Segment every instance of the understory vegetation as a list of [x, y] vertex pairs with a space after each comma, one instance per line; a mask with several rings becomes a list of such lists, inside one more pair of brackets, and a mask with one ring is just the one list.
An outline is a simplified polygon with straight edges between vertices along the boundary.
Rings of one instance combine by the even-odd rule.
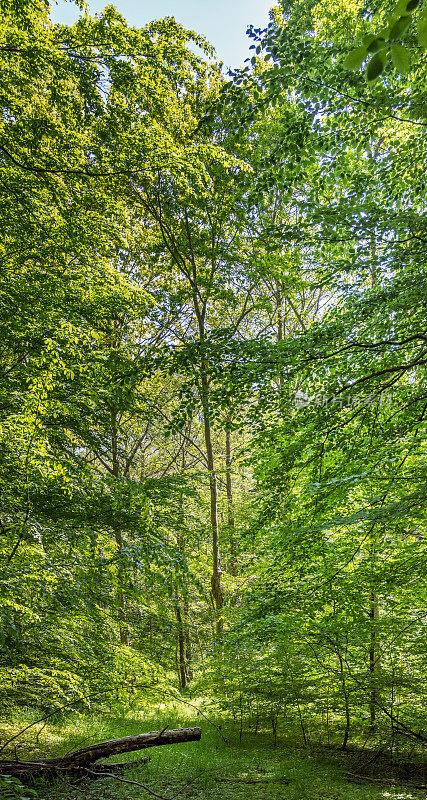
[[[140, 733], [144, 731], [202, 725], [202, 741], [171, 747], [152, 748], [149, 763], [129, 768], [121, 778], [129, 783], [107, 778], [74, 783], [70, 777], [57, 779], [54, 783], [41, 780], [36, 784], [38, 797], [44, 800], [76, 800], [79, 796], [91, 800], [112, 800], [147, 797], [147, 789], [162, 797], [211, 798], [218, 800], [228, 797], [280, 800], [381, 800], [388, 798], [403, 800], [419, 800], [424, 794], [422, 787], [424, 782], [422, 750], [408, 746], [407, 739], [395, 744], [397, 750], [393, 756], [385, 739], [371, 748], [358, 735], [350, 752], [345, 753], [334, 746], [334, 726], [324, 730], [325, 740], [322, 745], [315, 736], [312, 744], [305, 745], [295, 721], [281, 726], [276, 738], [266, 725], [260, 726], [255, 734], [254, 721], [240, 730], [240, 725], [223, 715], [203, 698], [193, 700], [190, 707], [180, 700], [161, 703], [139, 697], [136, 704], [121, 703], [112, 708], [106, 705], [89, 714], [67, 716], [45, 724], [38, 737], [27, 734], [18, 752], [20, 758], [41, 758], [47, 755], [60, 755], [95, 741]], [[9, 726], [1, 729], [5, 736], [29, 718], [21, 715], [13, 718]]]
[[249, 27], [252, 57], [241, 67], [226, 71], [208, 41], [170, 17], [133, 29], [112, 5], [92, 19], [84, 10], [74, 26], [53, 24], [45, 0], [0, 0], [0, 759], [35, 760], [66, 753], [84, 743], [173, 727], [202, 725], [202, 742], [154, 748], [149, 763], [126, 770], [121, 780], [22, 784], [3, 773], [0, 784], [7, 797], [91, 798], [226, 796], [323, 800], [415, 797], [425, 786], [426, 723], [427, 279], [426, 241], [427, 10], [416, 0], [372, 4], [361, 0], [279, 0], [264, 31]]

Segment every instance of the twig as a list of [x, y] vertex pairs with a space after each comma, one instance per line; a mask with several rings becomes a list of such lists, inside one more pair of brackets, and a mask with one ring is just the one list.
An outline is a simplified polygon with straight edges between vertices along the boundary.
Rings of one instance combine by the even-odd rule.
[[78, 786], [74, 784], [69, 783], [62, 775], [58, 775], [58, 776], [61, 781], [65, 786], [82, 794], [86, 794], [86, 792]]
[[[349, 772], [345, 772], [344, 774], [351, 779], [354, 779], [358, 781], [365, 781], [374, 783], [378, 783], [384, 785], [396, 786], [403, 785], [402, 782], [397, 781], [392, 779], [376, 778], [372, 777]], [[427, 787], [426, 785], [418, 785], [407, 783], [408, 788], [422, 789], [426, 789]]]
[[[137, 786], [144, 789], [149, 794], [161, 800], [172, 800], [172, 798], [169, 798], [163, 795], [158, 794], [153, 791], [145, 785], [139, 782], [126, 779], [120, 778], [112, 773], [103, 772], [101, 777], [109, 777], [114, 779], [119, 782]], [[86, 772], [97, 775], [98, 778], [101, 775], [88, 768], [85, 768]]]

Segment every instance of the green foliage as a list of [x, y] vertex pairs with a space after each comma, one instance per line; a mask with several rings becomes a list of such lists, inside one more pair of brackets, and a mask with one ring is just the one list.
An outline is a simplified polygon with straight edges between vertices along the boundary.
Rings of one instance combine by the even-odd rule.
[[[258, 731], [298, 730], [303, 744], [326, 735], [344, 748], [359, 735], [419, 740], [424, 722], [419, 675], [426, 667], [423, 650], [426, 480], [425, 440], [426, 386], [425, 63], [417, 48], [424, 45], [425, 12], [411, 2], [377, 10], [378, 32], [354, 4], [304, 3], [280, 3], [265, 32], [251, 29], [254, 57], [225, 82], [204, 39], [167, 18], [136, 31], [110, 6], [95, 20], [86, 15], [70, 28], [51, 24], [45, 6], [5, 4], [0, 51], [1, 121], [0, 368], [0, 618], [0, 703], [11, 718], [18, 707], [43, 722], [62, 719], [69, 708], [88, 711], [101, 702], [141, 703], [141, 693], [194, 683], [243, 729], [251, 719]], [[358, 48], [348, 53], [355, 15]], [[413, 14], [418, 19], [418, 46], [410, 36]], [[369, 87], [358, 70], [365, 62]]]
[[406, 48], [396, 43], [391, 46], [391, 55], [393, 63], [398, 72], [399, 72], [403, 75], [409, 71], [410, 65], [410, 57], [409, 53]]
[[0, 775], [0, 787], [4, 800], [31, 800], [31, 798], [37, 798], [38, 794], [34, 789], [24, 787], [22, 783], [16, 778], [6, 775]]
[[[1, 51], [3, 121], [1, 158], [4, 171], [2, 202], [2, 240], [1, 317], [2, 346], [0, 487], [2, 496], [2, 642], [1, 646], [2, 702], [8, 711], [14, 701], [48, 712], [125, 681], [128, 675], [161, 674], [173, 664], [173, 650], [153, 665], [144, 653], [147, 623], [152, 628], [157, 603], [172, 607], [171, 582], [183, 569], [172, 533], [181, 527], [179, 505], [186, 492], [185, 484], [152, 479], [147, 486], [137, 473], [141, 445], [145, 442], [134, 416], [143, 414], [148, 433], [153, 414], [143, 399], [142, 386], [147, 377], [147, 364], [141, 356], [140, 341], [155, 329], [156, 317], [148, 312], [156, 301], [145, 288], [137, 246], [141, 225], [132, 213], [135, 181], [145, 174], [138, 169], [143, 153], [150, 158], [151, 172], [142, 191], [149, 191], [161, 162], [175, 175], [178, 195], [187, 195], [190, 180], [198, 181], [194, 166], [196, 154], [207, 158], [203, 143], [193, 142], [192, 156], [182, 171], [182, 134], [210, 72], [204, 61], [185, 47], [192, 40], [208, 53], [205, 42], [168, 19], [136, 32], [111, 7], [98, 19], [83, 18], [70, 30], [51, 25], [45, 9], [40, 15], [29, 13], [24, 22], [13, 12], [2, 21], [5, 45]], [[135, 649], [121, 654], [116, 645], [117, 634], [125, 638], [122, 607], [135, 605], [136, 621], [133, 627]], [[138, 597], [154, 580], [157, 590], [143, 604]], [[185, 94], [185, 108], [179, 109], [176, 80]], [[104, 93], [102, 75], [109, 72], [109, 94]], [[143, 122], [136, 126], [135, 106], [143, 110]], [[168, 624], [161, 615], [154, 640]]]
[[427, 45], [427, 12], [423, 12], [418, 16], [417, 25], [417, 39], [420, 46], [425, 48]]
[[380, 76], [383, 71], [386, 64], [386, 54], [382, 51], [375, 54], [371, 59], [367, 67], [367, 77], [368, 81], [375, 81]]
[[[399, 74], [405, 75], [410, 70], [411, 56], [411, 49], [398, 42], [404, 38], [413, 22], [413, 12], [418, 9], [419, 0], [400, 0], [390, 14], [386, 7], [377, 8], [375, 16], [383, 27], [374, 35], [368, 34], [364, 36], [362, 45], [348, 54], [344, 62], [344, 68], [351, 70], [358, 70], [366, 59], [369, 53], [375, 53], [380, 50], [390, 50], [393, 65]], [[380, 76], [384, 69], [386, 61], [385, 54], [382, 58], [374, 57], [368, 64], [366, 73], [368, 81], [373, 82]], [[418, 46], [426, 48], [426, 39], [424, 32], [427, 12], [422, 10], [416, 16]]]

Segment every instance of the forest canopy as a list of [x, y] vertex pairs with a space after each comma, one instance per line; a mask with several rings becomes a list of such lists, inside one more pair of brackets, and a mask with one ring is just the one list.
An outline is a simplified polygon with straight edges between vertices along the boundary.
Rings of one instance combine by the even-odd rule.
[[74, 26], [54, 24], [44, 0], [2, 0], [0, 30], [0, 439], [0, 704], [5, 720], [21, 708], [36, 720], [66, 707], [89, 711], [94, 703], [146, 691], [212, 699], [225, 714], [277, 730], [298, 723], [305, 744], [330, 726], [335, 743], [345, 748], [365, 735], [425, 741], [425, 587], [426, 565], [427, 272], [426, 245], [427, 10], [415, 0], [375, 4], [345, 0], [281, 0], [271, 11], [267, 29], [248, 28], [253, 57], [227, 74], [206, 39], [169, 17], [133, 29], [112, 5], [92, 18], [84, 9]]

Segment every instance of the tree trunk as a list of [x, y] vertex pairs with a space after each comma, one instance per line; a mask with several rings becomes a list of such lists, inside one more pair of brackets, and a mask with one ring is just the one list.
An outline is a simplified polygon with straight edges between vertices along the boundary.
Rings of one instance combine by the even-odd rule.
[[187, 671], [187, 682], [191, 681], [193, 677], [192, 662], [192, 650], [190, 632], [190, 624], [189, 609], [188, 592], [186, 588], [185, 590], [183, 606], [184, 616], [184, 628], [185, 650], [185, 656]]
[[[370, 698], [369, 702], [370, 718], [370, 727], [373, 732], [376, 721], [376, 711], [378, 699], [377, 692], [377, 674], [379, 667], [378, 638], [378, 633], [379, 605], [377, 592], [373, 589], [370, 595], [370, 605], [369, 616], [371, 621], [370, 634], [369, 662], [370, 684]], [[371, 228], [371, 285], [374, 289], [378, 283], [377, 268], [377, 254], [375, 233], [375, 229]], [[371, 539], [370, 552], [372, 565], [373, 569], [375, 565], [376, 547], [375, 535]], [[371, 161], [374, 162], [378, 154], [379, 144], [375, 149], [371, 148], [369, 155]]]
[[346, 722], [344, 734], [343, 742], [340, 749], [344, 751], [347, 750], [347, 746], [350, 730], [351, 720], [350, 715], [349, 698], [349, 694], [347, 688], [345, 676], [344, 665], [342, 657], [338, 651], [338, 656], [340, 667], [340, 672], [345, 708], [345, 716]]
[[[0, 760], [0, 774], [14, 775], [18, 778], [54, 774], [58, 772], [67, 772], [86, 769], [101, 758], [105, 758], [128, 752], [136, 751], [150, 747], [171, 744], [178, 744], [191, 741], [198, 741], [201, 737], [201, 728], [188, 728], [145, 733], [102, 742], [83, 748], [63, 757], [34, 761]], [[110, 765], [105, 765], [105, 770], [109, 769]], [[99, 773], [99, 764], [95, 770]]]
[[377, 675], [379, 667], [379, 659], [377, 637], [377, 625], [379, 617], [379, 610], [378, 597], [376, 592], [372, 591], [370, 597], [370, 612], [369, 614], [371, 622], [369, 657], [370, 687], [370, 723], [371, 729], [374, 729], [376, 720], [376, 710], [378, 702], [377, 679]]
[[344, 751], [347, 750], [347, 745], [349, 736], [350, 728], [350, 717], [348, 701], [347, 695], [345, 698], [345, 704], [346, 724], [343, 742], [340, 749]]
[[[123, 546], [123, 538], [121, 530], [116, 529], [114, 533], [118, 551], [119, 562], [117, 572], [117, 581], [116, 602], [119, 624], [121, 645], [129, 646], [129, 632], [126, 621], [125, 579], [123, 565], [121, 561]], [[112, 471], [115, 478], [119, 480], [120, 474], [120, 466], [118, 454], [118, 438], [117, 409], [113, 407], [111, 410], [111, 434], [112, 456]]]
[[177, 599], [176, 598], [175, 607], [175, 613], [177, 621], [178, 645], [178, 669], [180, 688], [185, 690], [187, 683], [187, 670], [185, 656], [185, 638], [181, 610]]
[[207, 299], [200, 304], [197, 288], [196, 277], [196, 267], [193, 259], [193, 303], [198, 325], [200, 341], [202, 345], [200, 367], [200, 397], [202, 406], [204, 433], [207, 463], [209, 474], [210, 498], [210, 520], [212, 535], [212, 564], [211, 587], [212, 596], [215, 609], [215, 630], [218, 638], [222, 637], [223, 625], [222, 611], [224, 599], [221, 583], [222, 570], [221, 566], [219, 542], [218, 507], [218, 488], [214, 460], [211, 429], [209, 399], [209, 386], [208, 367], [203, 348], [205, 336], [205, 319]]
[[[279, 343], [283, 341], [285, 332], [285, 321], [283, 305], [283, 299], [281, 287], [279, 281], [276, 281], [276, 290], [275, 295], [277, 315], [277, 340]], [[281, 363], [279, 363], [279, 385], [280, 393], [282, 396], [284, 389], [284, 382], [283, 369]]]
[[[121, 644], [129, 647], [129, 630], [126, 621], [126, 601], [124, 588], [125, 584], [123, 564], [119, 561], [117, 572], [117, 580], [116, 603], [119, 623], [120, 637]], [[116, 529], [115, 534], [115, 539], [117, 544], [119, 560], [121, 558], [123, 543], [122, 531]]]
[[226, 482], [227, 504], [227, 524], [228, 530], [230, 551], [229, 570], [230, 574], [235, 575], [236, 573], [236, 560], [237, 556], [236, 551], [235, 528], [235, 524], [233, 500], [231, 473], [231, 434], [229, 428], [226, 431]]
[[[193, 676], [191, 668], [191, 657], [192, 659], [189, 623], [189, 601], [188, 582], [187, 575], [183, 574], [183, 590], [182, 595], [183, 599], [182, 608], [183, 612], [181, 615], [181, 608], [179, 603], [178, 592], [176, 598], [176, 613], [178, 625], [179, 655], [180, 673], [180, 685], [182, 689], [190, 682]], [[185, 518], [183, 493], [181, 491], [180, 496], [180, 522], [183, 529], [177, 533], [177, 546], [184, 562], [186, 563], [186, 546], [184, 534]], [[183, 476], [186, 469], [186, 450], [184, 445], [182, 449], [181, 468]], [[187, 434], [189, 437], [191, 430], [191, 420], [187, 427]]]
[[202, 364], [202, 400], [205, 444], [209, 475], [210, 495], [210, 519], [212, 535], [212, 565], [211, 588], [216, 614], [215, 624], [217, 637], [221, 637], [223, 630], [223, 620], [222, 611], [224, 598], [221, 583], [222, 570], [221, 565], [219, 543], [218, 508], [218, 492], [217, 479], [215, 470], [209, 407], [209, 385], [204, 364]]

